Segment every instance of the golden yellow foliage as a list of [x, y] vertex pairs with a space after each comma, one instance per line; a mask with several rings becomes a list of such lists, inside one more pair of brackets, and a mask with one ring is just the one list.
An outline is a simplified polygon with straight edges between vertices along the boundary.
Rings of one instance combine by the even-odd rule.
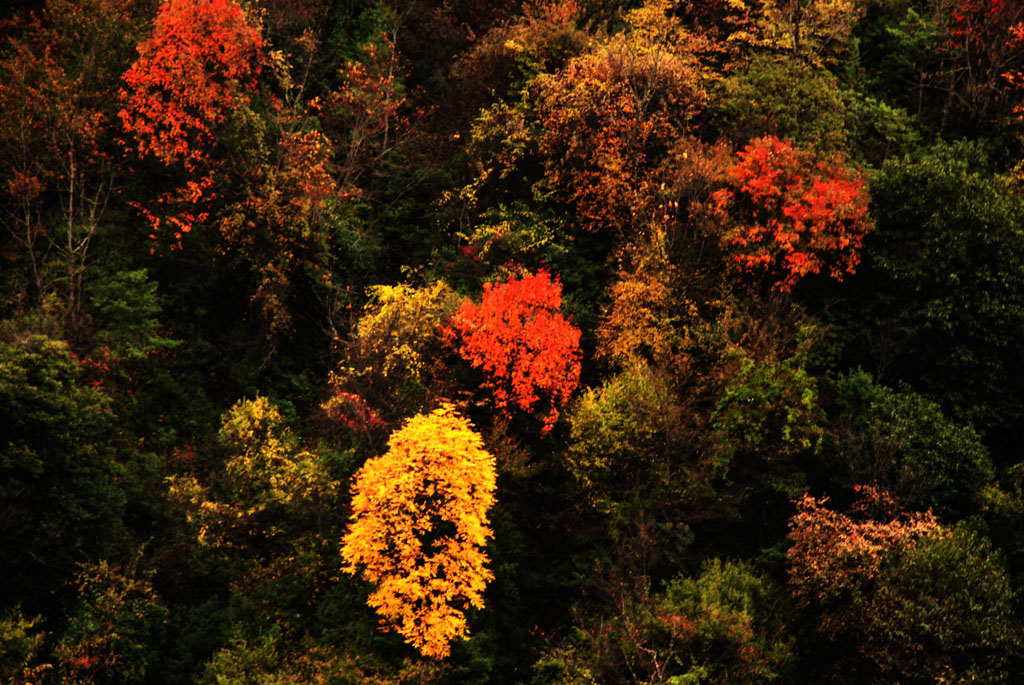
[[[400, 284], [392, 286], [378, 285], [368, 289], [369, 300], [353, 334], [344, 350], [344, 357], [335, 372], [331, 374], [331, 383], [337, 392], [357, 394], [388, 419], [395, 415], [408, 416], [424, 405], [429, 397], [433, 378], [431, 361], [440, 357], [442, 348], [439, 332], [459, 303], [460, 297], [443, 281], [439, 280], [429, 285], [418, 287]], [[329, 411], [341, 408], [336, 400], [324, 406]]]
[[470, 605], [483, 608], [482, 592], [494, 574], [487, 568], [486, 539], [494, 535], [488, 525], [488, 511], [493, 504], [496, 479], [494, 458], [484, 450], [482, 441], [466, 418], [461, 417], [449, 403], [426, 415], [416, 415], [390, 437], [388, 453], [368, 461], [356, 475], [353, 487], [352, 522], [343, 540], [341, 552], [347, 573], [362, 571], [363, 578], [377, 586], [367, 601], [382, 616], [381, 623], [393, 628], [425, 656], [441, 660], [450, 653], [450, 641], [468, 634], [464, 610]]
[[376, 361], [377, 371], [386, 377], [399, 373], [412, 380], [419, 381], [424, 364], [423, 350], [436, 340], [438, 330], [453, 310], [459, 298], [444, 281], [438, 281], [427, 287], [417, 288], [405, 285], [380, 285], [369, 288], [371, 300], [366, 312], [358, 321], [357, 339], [361, 356]]
[[193, 476], [177, 476], [169, 479], [171, 497], [186, 504], [188, 521], [197, 528], [199, 543], [217, 546], [232, 546], [243, 540], [271, 536], [280, 529], [282, 514], [316, 507], [335, 493], [338, 483], [331, 479], [317, 455], [302, 449], [277, 408], [264, 396], [240, 401], [226, 413], [218, 440], [230, 455], [222, 472], [212, 488], [204, 486]]
[[596, 356], [600, 359], [625, 367], [643, 361], [661, 365], [672, 365], [685, 345], [687, 333], [681, 322], [696, 316], [695, 305], [679, 293], [676, 286], [679, 276], [668, 255], [665, 231], [656, 225], [650, 228], [650, 235], [624, 248], [617, 280], [610, 288], [610, 300], [596, 333], [600, 342]]
[[765, 0], [762, 6], [763, 17], [761, 27], [769, 44], [808, 58], [811, 62], [819, 63], [828, 57], [829, 50], [844, 50], [856, 24], [864, 14], [867, 4], [856, 0]]

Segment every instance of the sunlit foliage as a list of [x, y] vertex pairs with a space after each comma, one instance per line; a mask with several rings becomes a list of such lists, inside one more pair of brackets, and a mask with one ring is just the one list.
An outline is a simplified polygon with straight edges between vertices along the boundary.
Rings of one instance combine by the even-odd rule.
[[487, 568], [486, 539], [492, 535], [487, 514], [494, 502], [495, 479], [494, 460], [484, 449], [481, 439], [451, 405], [445, 405], [427, 415], [417, 415], [391, 436], [388, 453], [368, 461], [356, 475], [353, 485], [352, 522], [341, 547], [347, 573], [358, 572], [375, 587], [367, 602], [382, 616], [381, 623], [394, 629], [425, 656], [440, 659], [449, 655], [451, 640], [467, 635], [466, 610], [470, 607], [483, 608], [483, 590], [494, 574]]
[[580, 333], [561, 313], [561, 284], [544, 271], [519, 278], [512, 277], [503, 283], [487, 283], [480, 304], [469, 301], [462, 303], [449, 321], [447, 333], [454, 341], [462, 357], [484, 372], [498, 412], [508, 416], [514, 408], [531, 414], [543, 398], [551, 407], [543, 419], [543, 432], [549, 432], [559, 415], [559, 408], [568, 401], [579, 382], [581, 352], [579, 347]]
[[825, 271], [837, 281], [854, 271], [860, 259], [859, 252], [864, 236], [874, 228], [868, 212], [869, 197], [865, 179], [855, 170], [844, 166], [841, 159], [820, 160], [810, 151], [774, 137], [766, 137], [753, 140], [739, 155], [739, 161], [728, 170], [733, 187], [716, 194], [720, 210], [735, 215], [737, 225], [726, 230], [724, 237], [732, 252], [732, 262], [744, 272], [766, 277], [776, 290], [789, 290], [805, 276]]

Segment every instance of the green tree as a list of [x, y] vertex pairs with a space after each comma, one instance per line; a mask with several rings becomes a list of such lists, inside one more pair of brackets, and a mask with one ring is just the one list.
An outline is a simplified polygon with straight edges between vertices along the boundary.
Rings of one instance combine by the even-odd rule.
[[222, 471], [208, 486], [193, 476], [174, 476], [169, 481], [171, 496], [185, 504], [189, 521], [195, 527], [198, 543], [227, 549], [237, 548], [250, 555], [273, 557], [279, 544], [293, 542], [295, 535], [310, 529], [315, 530], [337, 487], [318, 456], [302, 448], [298, 439], [286, 424], [278, 408], [264, 396], [240, 401], [225, 414], [218, 440], [227, 457]]
[[120, 534], [124, 496], [115, 479], [118, 471], [113, 448], [114, 433], [107, 396], [99, 389], [82, 384], [78, 365], [65, 343], [36, 335], [21, 341], [0, 341], [0, 471], [0, 509], [6, 513], [0, 522], [0, 574], [5, 580], [0, 591], [0, 606], [8, 608], [21, 601], [29, 612], [55, 609], [52, 603], [59, 600], [73, 574], [75, 563], [97, 558]]
[[126, 568], [111, 567], [108, 562], [84, 565], [77, 576], [78, 603], [55, 651], [64, 682], [85, 683], [101, 681], [127, 683], [144, 682], [148, 673], [152, 674], [151, 663], [168, 612], [153, 588], [150, 579], [136, 572], [137, 560]]
[[824, 154], [847, 150], [849, 135], [846, 129], [847, 107], [840, 93], [837, 79], [824, 68], [812, 65], [796, 57], [786, 56], [755, 55], [748, 63], [722, 80], [712, 105], [722, 126], [737, 145], [764, 135], [772, 135], [804, 145], [810, 145]]
[[995, 473], [987, 451], [973, 427], [956, 424], [944, 416], [937, 404], [909, 390], [897, 392], [875, 384], [866, 372], [856, 371], [843, 377], [836, 382], [836, 408], [840, 414], [834, 419], [837, 432], [836, 461], [842, 475], [838, 480], [845, 486], [867, 482], [875, 482], [909, 508], [922, 510], [930, 508], [943, 517], [963, 518], [976, 511], [985, 490], [992, 483]]
[[1024, 375], [1024, 215], [1014, 179], [994, 172], [978, 145], [945, 143], [885, 164], [872, 183], [873, 211], [878, 229], [865, 243], [861, 268], [850, 284], [841, 307], [833, 312], [847, 349], [846, 361], [873, 371], [880, 382], [906, 381], [918, 392], [938, 402], [951, 420], [973, 424], [982, 434], [1013, 429], [1024, 414], [1024, 402], [1010, 381]]

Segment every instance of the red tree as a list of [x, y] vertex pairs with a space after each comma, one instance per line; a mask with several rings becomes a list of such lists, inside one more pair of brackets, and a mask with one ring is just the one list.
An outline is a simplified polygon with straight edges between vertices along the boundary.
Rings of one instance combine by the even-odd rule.
[[863, 175], [842, 165], [841, 160], [821, 161], [810, 150], [794, 147], [793, 143], [770, 136], [753, 140], [739, 155], [739, 161], [727, 171], [732, 187], [715, 194], [717, 208], [732, 218], [724, 236], [731, 254], [731, 261], [743, 271], [753, 274], [767, 273], [775, 289], [787, 291], [803, 276], [820, 272], [827, 267], [832, 278], [842, 280], [844, 273], [853, 273], [859, 261], [859, 251], [864, 236], [874, 228], [868, 212], [869, 196]]
[[154, 30], [150, 37], [139, 45], [139, 58], [123, 76], [130, 90], [120, 92], [126, 108], [119, 113], [126, 130], [135, 135], [140, 154], [153, 154], [166, 164], [182, 162], [189, 171], [206, 158], [208, 149], [215, 141], [213, 129], [240, 98], [247, 99], [245, 93], [253, 89], [259, 69], [257, 61], [262, 42], [259, 31], [249, 24], [242, 8], [230, 0], [169, 0], [160, 6]]
[[216, 146], [219, 126], [233, 109], [248, 102], [260, 69], [260, 56], [263, 45], [259, 30], [251, 24], [244, 10], [232, 0], [168, 0], [160, 6], [152, 34], [138, 46], [139, 57], [123, 76], [127, 88], [119, 92], [124, 107], [119, 114], [125, 130], [134, 136], [139, 156], [153, 155], [167, 166], [182, 165], [187, 175], [184, 185], [160, 199], [160, 204], [176, 207], [178, 211], [161, 212], [163, 216], [142, 208], [156, 230], [164, 217], [178, 228], [178, 235], [191, 229], [192, 223], [206, 218], [198, 206], [212, 194], [213, 174], [210, 165], [210, 153]]
[[485, 284], [480, 305], [468, 300], [460, 305], [444, 331], [449, 340], [458, 341], [458, 350], [461, 356], [486, 374], [498, 411], [507, 417], [512, 406], [531, 413], [543, 394], [551, 402], [551, 410], [545, 417], [542, 432], [547, 433], [559, 416], [558, 407], [565, 404], [579, 383], [581, 354], [579, 345], [580, 331], [565, 319], [559, 311], [561, 304], [561, 284], [542, 270], [535, 275], [496, 284]]

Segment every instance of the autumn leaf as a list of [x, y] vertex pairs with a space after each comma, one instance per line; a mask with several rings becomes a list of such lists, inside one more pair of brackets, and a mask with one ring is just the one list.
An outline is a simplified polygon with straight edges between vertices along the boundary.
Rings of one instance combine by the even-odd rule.
[[456, 345], [460, 355], [473, 366], [482, 370], [487, 377], [497, 411], [507, 417], [514, 407], [530, 414], [543, 397], [550, 401], [551, 410], [544, 418], [543, 434], [550, 431], [559, 415], [558, 408], [566, 404], [579, 383], [581, 351], [579, 345], [580, 331], [563, 317], [559, 310], [561, 306], [561, 284], [543, 270], [519, 279], [512, 277], [506, 283], [486, 284], [480, 304], [467, 301], [460, 305], [449, 322], [445, 332], [446, 337]]
[[367, 601], [380, 615], [382, 624], [394, 629], [425, 656], [441, 660], [450, 654], [450, 641], [468, 634], [465, 611], [470, 606], [482, 609], [484, 588], [493, 577], [484, 547], [491, 534], [487, 514], [494, 502], [496, 479], [494, 458], [484, 450], [482, 440], [450, 404], [445, 404], [428, 415], [418, 414], [390, 437], [388, 453], [368, 461], [356, 474], [353, 487], [352, 522], [342, 542], [341, 552], [347, 573], [361, 572], [364, 579], [376, 586]]

